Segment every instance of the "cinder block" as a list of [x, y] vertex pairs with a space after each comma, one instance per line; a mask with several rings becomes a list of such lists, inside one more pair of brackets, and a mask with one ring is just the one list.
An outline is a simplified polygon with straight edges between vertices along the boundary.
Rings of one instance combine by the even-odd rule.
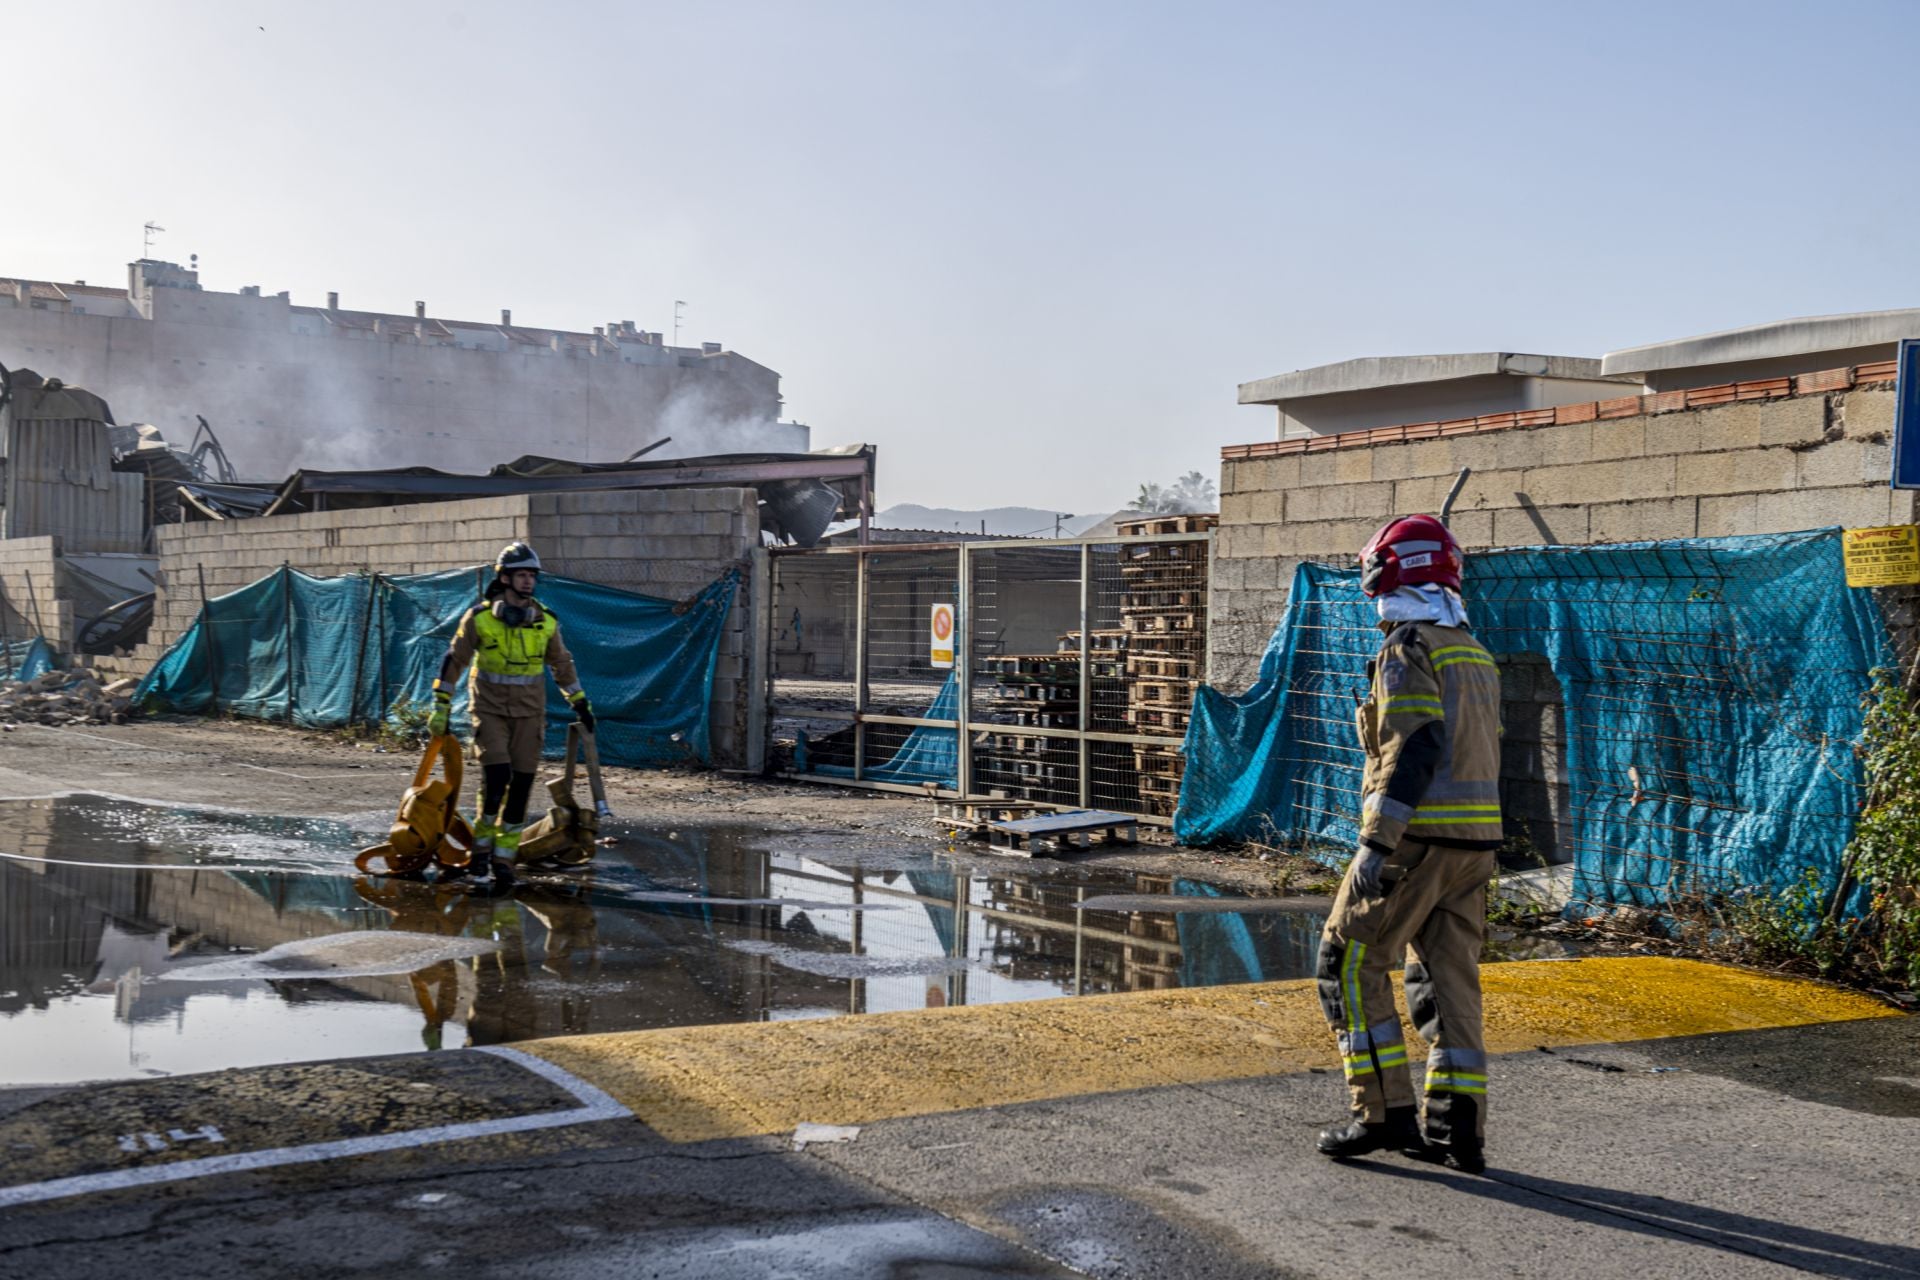
[[1662, 416], [1647, 433], [1647, 453], [1665, 452], [1695, 454], [1811, 443], [1823, 439], [1826, 427], [1826, 398], [1816, 396], [1739, 403]]
[[1250, 469], [1252, 482], [1247, 487], [1257, 490], [1271, 491], [1287, 488], [1301, 482], [1301, 458], [1298, 454], [1253, 460], [1245, 465]]
[[1301, 456], [1300, 484], [1310, 486], [1345, 484], [1365, 482], [1372, 480], [1372, 448], [1349, 447]]
[[[1281, 558], [1264, 556], [1258, 558], [1237, 562], [1241, 567], [1243, 587], [1254, 590], [1274, 590], [1283, 589], [1290, 578], [1292, 562]], [[1286, 574], [1283, 578], [1283, 566]]]
[[1789, 532], [1832, 526], [1851, 527], [1875, 527], [1892, 523], [1892, 491], [1888, 488], [1855, 487], [1838, 489], [1811, 489], [1762, 496], [1758, 504], [1758, 533]]
[[1589, 542], [1589, 512], [1585, 506], [1562, 506], [1549, 508], [1515, 508], [1494, 511], [1493, 544], [1502, 547], [1540, 545], [1580, 545]]
[[1247, 492], [1223, 492], [1220, 501], [1220, 520], [1223, 525], [1245, 522], [1251, 519], [1253, 495]]
[[1299, 487], [1286, 491], [1284, 505], [1285, 520], [1289, 523], [1366, 518], [1388, 510], [1392, 504], [1395, 485], [1383, 482], [1350, 484], [1322, 487]]
[[1727, 537], [1749, 535], [1760, 532], [1759, 503], [1772, 500], [1772, 496], [1763, 497], [1756, 494], [1708, 496], [1698, 498], [1697, 528], [1696, 537]]
[[[1456, 511], [1450, 516], [1449, 528], [1463, 548], [1487, 548], [1495, 545], [1493, 534], [1494, 513], [1490, 511]], [[1356, 555], [1362, 543], [1355, 543], [1350, 554]]]
[[1378, 525], [1378, 521], [1317, 521], [1292, 524], [1262, 526], [1264, 537], [1262, 552], [1268, 556], [1289, 556], [1314, 559], [1349, 557], [1355, 554]]
[[1674, 494], [1679, 495], [1696, 495], [1744, 492], [1769, 492], [1791, 490], [1796, 485], [1797, 454], [1784, 448], [1743, 450], [1680, 456], [1675, 461]]
[[1245, 494], [1259, 487], [1254, 482], [1258, 473], [1256, 469], [1259, 459], [1223, 459], [1218, 486], [1223, 502], [1228, 496]]
[[1212, 564], [1210, 572], [1211, 585], [1216, 594], [1224, 590], [1238, 590], [1244, 587], [1246, 567], [1251, 561], [1232, 559], [1218, 559]]
[[1646, 452], [1647, 420], [1644, 416], [1612, 420], [1598, 421], [1583, 428], [1590, 433], [1587, 461], [1605, 461], [1643, 456]]
[[1620, 460], [1571, 466], [1546, 467], [1526, 472], [1518, 489], [1540, 508], [1602, 502], [1669, 497], [1675, 494], [1675, 463], [1671, 457]]
[[1409, 478], [1439, 475], [1454, 475], [1458, 469], [1453, 463], [1452, 440], [1431, 440], [1417, 442], [1402, 446], [1394, 446], [1406, 450]]
[[1453, 472], [1457, 474], [1460, 467], [1471, 467], [1476, 473], [1529, 468], [1548, 464], [1545, 434], [1542, 430], [1507, 429], [1482, 435], [1455, 438], [1448, 441]]
[[1805, 489], [1864, 484], [1887, 485], [1891, 475], [1891, 446], [1850, 437], [1797, 454], [1797, 487]]
[[1285, 521], [1285, 504], [1287, 491], [1275, 490], [1254, 493], [1251, 499], [1250, 518], [1254, 524], [1277, 524]]
[[1849, 392], [1841, 401], [1841, 413], [1846, 435], [1850, 438], [1891, 440], [1894, 422], [1896, 396], [1894, 392], [1883, 390]]
[[1599, 543], [1664, 540], [1695, 537], [1697, 529], [1697, 500], [1692, 497], [1684, 497], [1597, 505], [1590, 509], [1590, 531], [1592, 542]]
[[1261, 554], [1264, 541], [1263, 526], [1247, 524], [1243, 525], [1224, 525], [1216, 532], [1214, 546], [1217, 557], [1245, 558]]

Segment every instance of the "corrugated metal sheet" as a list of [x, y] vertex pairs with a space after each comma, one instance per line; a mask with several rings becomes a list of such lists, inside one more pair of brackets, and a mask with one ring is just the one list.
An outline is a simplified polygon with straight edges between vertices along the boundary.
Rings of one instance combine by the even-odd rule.
[[106, 423], [90, 418], [24, 418], [16, 414], [5, 432], [6, 469], [4, 535], [9, 538], [55, 535], [64, 552], [138, 552], [145, 549], [144, 476], [115, 474], [111, 469], [112, 453]]

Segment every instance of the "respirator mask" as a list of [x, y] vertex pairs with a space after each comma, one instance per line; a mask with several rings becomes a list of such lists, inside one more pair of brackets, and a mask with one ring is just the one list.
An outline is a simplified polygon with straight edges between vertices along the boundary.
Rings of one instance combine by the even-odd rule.
[[544, 615], [538, 602], [530, 600], [526, 605], [514, 605], [509, 603], [502, 597], [491, 602], [490, 610], [494, 617], [510, 628], [528, 627], [538, 624]]

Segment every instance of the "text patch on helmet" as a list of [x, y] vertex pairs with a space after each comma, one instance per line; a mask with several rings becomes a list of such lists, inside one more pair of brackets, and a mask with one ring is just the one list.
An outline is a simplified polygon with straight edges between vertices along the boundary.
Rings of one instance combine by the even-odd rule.
[[1399, 563], [1401, 568], [1406, 569], [1425, 567], [1431, 565], [1434, 559], [1433, 554], [1424, 552], [1414, 555], [1401, 557]]

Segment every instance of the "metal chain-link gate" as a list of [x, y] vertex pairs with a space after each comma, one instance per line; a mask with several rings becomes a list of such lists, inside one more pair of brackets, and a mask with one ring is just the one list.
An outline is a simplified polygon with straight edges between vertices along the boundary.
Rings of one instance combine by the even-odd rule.
[[1003, 798], [1071, 808], [1103, 808], [1164, 822], [1173, 816], [1183, 769], [1182, 749], [1196, 684], [1205, 676], [1211, 517], [1144, 518], [1126, 527], [1131, 536], [1103, 540], [1005, 541], [776, 550], [772, 555], [767, 665], [772, 767], [784, 776], [972, 799]]

